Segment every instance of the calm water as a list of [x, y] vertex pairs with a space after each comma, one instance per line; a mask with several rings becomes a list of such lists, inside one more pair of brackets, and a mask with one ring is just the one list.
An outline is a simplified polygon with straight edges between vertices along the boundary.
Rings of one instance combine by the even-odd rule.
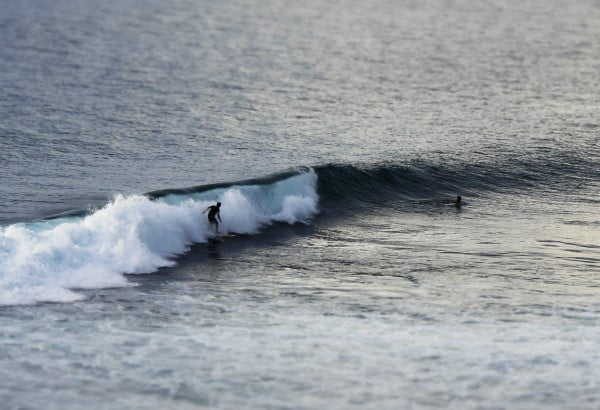
[[[19, 1], [3, 0], [0, 15], [0, 351], [0, 398], [6, 408], [78, 409], [316, 408], [594, 409], [600, 407], [600, 75], [600, 4], [596, 1], [373, 1], [369, 2], [187, 1]], [[223, 230], [241, 234], [215, 242], [202, 210], [219, 199], [222, 203]], [[459, 194], [468, 202], [461, 208], [438, 203]]]

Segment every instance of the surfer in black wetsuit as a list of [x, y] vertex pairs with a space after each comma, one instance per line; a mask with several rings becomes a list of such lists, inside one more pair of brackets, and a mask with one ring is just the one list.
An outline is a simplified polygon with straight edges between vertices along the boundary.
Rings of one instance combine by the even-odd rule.
[[209, 211], [208, 216], [208, 220], [211, 225], [215, 224], [216, 228], [216, 232], [218, 235], [219, 231], [218, 226], [219, 226], [219, 222], [221, 222], [220, 211], [221, 204], [222, 203], [218, 202], [216, 203], [218, 204], [209, 206], [204, 212], [203, 210], [203, 214]]
[[462, 201], [462, 197], [460, 195], [452, 199], [436, 199], [432, 202], [436, 205], [449, 205], [451, 204], [458, 208], [459, 208], [466, 203]]

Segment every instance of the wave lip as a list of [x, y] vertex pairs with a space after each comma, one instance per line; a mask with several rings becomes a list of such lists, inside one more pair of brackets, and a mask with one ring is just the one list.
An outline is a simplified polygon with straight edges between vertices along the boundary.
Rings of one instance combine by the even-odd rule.
[[175, 257], [188, 251], [191, 244], [206, 242], [213, 234], [203, 210], [214, 202], [222, 201], [220, 230], [255, 235], [266, 225], [276, 222], [295, 223], [308, 223], [318, 211], [317, 176], [312, 169], [282, 179], [261, 184], [231, 184], [190, 193], [168, 193], [156, 199], [140, 195], [124, 196], [120, 195], [101, 209], [89, 215], [60, 218], [25, 224], [15, 224], [0, 228], [0, 305], [34, 304], [40, 302], [70, 302], [84, 298], [77, 290], [84, 289], [130, 286], [124, 274], [151, 273], [162, 267], [175, 265]]

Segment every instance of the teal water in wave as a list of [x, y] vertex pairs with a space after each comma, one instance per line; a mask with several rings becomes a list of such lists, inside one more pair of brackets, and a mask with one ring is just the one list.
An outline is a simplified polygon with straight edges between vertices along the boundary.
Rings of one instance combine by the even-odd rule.
[[[0, 194], [0, 397], [7, 408], [93, 409], [298, 408], [388, 409], [407, 408], [598, 408], [600, 305], [599, 119], [600, 5], [593, 1], [409, 2], [255, 2], [132, 1], [110, 4], [72, 0], [8, 2], [0, 16], [0, 158], [3, 173]], [[216, 200], [223, 202], [223, 229], [241, 234], [215, 241], [202, 211]], [[445, 202], [460, 194], [467, 203], [459, 209]]]

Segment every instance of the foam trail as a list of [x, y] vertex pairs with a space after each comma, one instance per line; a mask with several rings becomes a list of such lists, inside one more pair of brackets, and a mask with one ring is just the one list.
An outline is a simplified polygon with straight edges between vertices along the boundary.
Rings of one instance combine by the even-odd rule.
[[316, 174], [311, 170], [274, 183], [263, 185], [232, 186], [189, 195], [172, 195], [154, 201], [144, 196], [118, 196], [103, 208], [86, 217], [58, 219], [27, 224], [16, 224], [0, 228], [0, 305], [31, 304], [44, 301], [65, 302], [78, 300], [83, 297], [75, 290], [127, 286], [131, 285], [123, 274], [149, 273], [174, 264], [176, 256], [186, 252], [193, 242], [206, 242], [212, 233], [203, 211], [216, 200], [223, 203], [221, 213], [223, 221], [221, 230], [255, 235], [263, 227], [274, 222], [307, 223], [317, 212]]

